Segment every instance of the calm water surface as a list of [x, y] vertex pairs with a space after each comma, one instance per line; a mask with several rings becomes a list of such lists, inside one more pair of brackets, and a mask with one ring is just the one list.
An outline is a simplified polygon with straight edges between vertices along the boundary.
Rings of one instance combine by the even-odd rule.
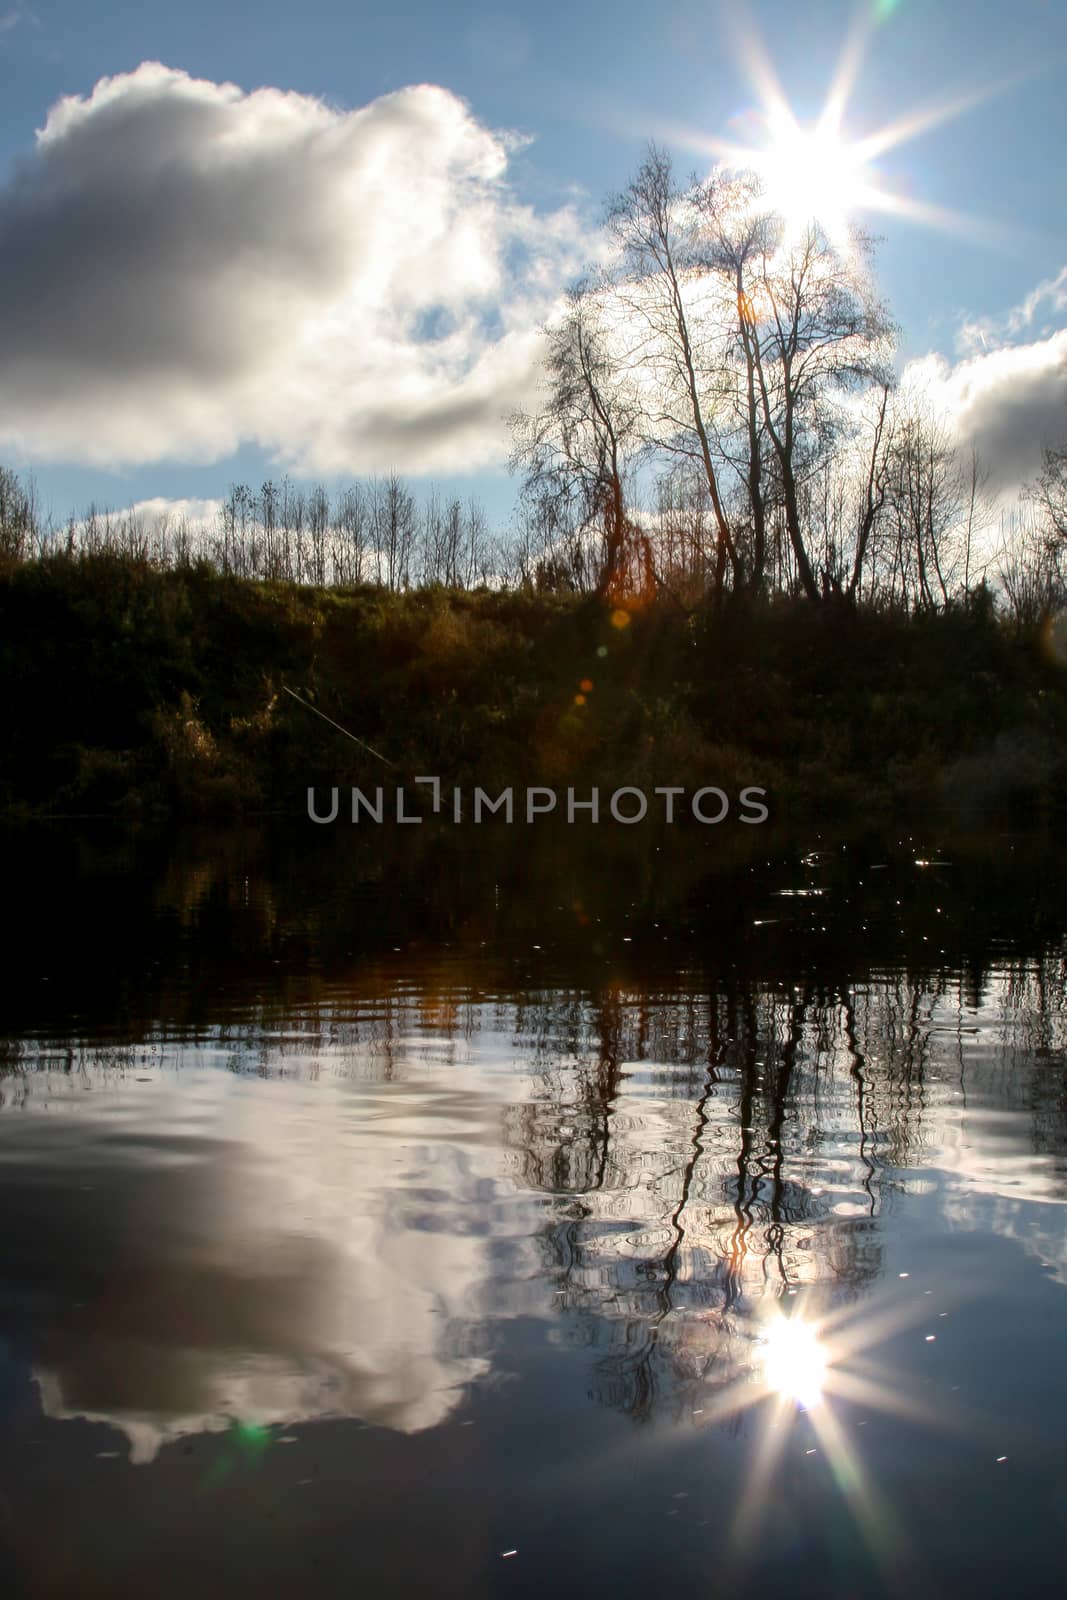
[[682, 840], [584, 828], [396, 836], [288, 829], [141, 842], [65, 829], [5, 839], [8, 935], [0, 1052], [0, 1572], [6, 1595], [609, 1595], [1052, 1596], [1067, 1588], [1067, 938], [1067, 854], [1049, 837], [921, 833], [786, 840], [759, 828]]

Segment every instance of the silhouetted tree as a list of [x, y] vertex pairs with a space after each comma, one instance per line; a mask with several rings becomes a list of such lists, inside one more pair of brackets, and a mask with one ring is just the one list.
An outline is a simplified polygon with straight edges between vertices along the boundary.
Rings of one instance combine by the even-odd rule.
[[601, 321], [602, 306], [590, 285], [585, 282], [570, 293], [564, 315], [549, 328], [545, 363], [546, 395], [540, 412], [516, 414], [511, 420], [515, 442], [512, 464], [525, 470], [524, 494], [537, 502], [560, 530], [573, 530], [580, 540], [600, 541], [594, 588], [605, 594], [623, 577], [635, 549], [648, 551], [628, 512], [626, 480], [640, 450], [639, 409], [625, 376], [611, 357]]

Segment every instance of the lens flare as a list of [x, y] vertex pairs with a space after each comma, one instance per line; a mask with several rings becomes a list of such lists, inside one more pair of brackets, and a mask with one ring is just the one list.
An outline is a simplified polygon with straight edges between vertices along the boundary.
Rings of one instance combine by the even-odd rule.
[[1042, 635], [1042, 643], [1046, 656], [1057, 665], [1062, 667], [1067, 666], [1067, 611], [1061, 611], [1050, 616], [1045, 625]]

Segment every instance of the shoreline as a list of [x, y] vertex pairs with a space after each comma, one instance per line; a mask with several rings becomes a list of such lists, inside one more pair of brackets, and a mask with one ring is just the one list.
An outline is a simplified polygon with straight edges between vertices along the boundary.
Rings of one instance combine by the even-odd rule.
[[308, 788], [388, 790], [434, 774], [449, 791], [543, 788], [580, 805], [597, 788], [605, 805], [622, 788], [652, 797], [656, 790], [764, 790], [771, 817], [780, 819], [948, 817], [1051, 820], [1067, 811], [1067, 675], [1041, 626], [1019, 627], [997, 616], [987, 598], [937, 613], [905, 613], [777, 600], [684, 612], [665, 598], [628, 609], [588, 596], [505, 591], [322, 589], [229, 577], [203, 567], [172, 570], [107, 556], [17, 564], [0, 569], [0, 663], [8, 700], [0, 741], [0, 814], [9, 824], [46, 816], [104, 815], [127, 821], [305, 815]]

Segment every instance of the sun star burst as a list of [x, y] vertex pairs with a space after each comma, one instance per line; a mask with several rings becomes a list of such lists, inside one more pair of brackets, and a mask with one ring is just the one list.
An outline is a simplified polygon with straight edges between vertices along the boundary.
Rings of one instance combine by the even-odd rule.
[[757, 95], [757, 109], [746, 117], [751, 131], [745, 143], [676, 127], [662, 130], [665, 137], [710, 157], [727, 170], [755, 173], [761, 181], [763, 205], [782, 220], [787, 237], [796, 237], [813, 224], [818, 226], [838, 249], [847, 249], [854, 223], [864, 213], [880, 213], [1002, 247], [1007, 241], [1003, 227], [914, 198], [894, 188], [874, 164], [890, 151], [974, 109], [1033, 74], [1023, 73], [950, 96], [934, 104], [909, 110], [870, 134], [851, 136], [845, 124], [847, 108], [876, 28], [888, 19], [894, 7], [887, 4], [861, 15], [845, 40], [834, 77], [819, 115], [809, 123], [798, 119], [780, 83], [761, 40], [750, 26], [737, 34], [738, 53]]

